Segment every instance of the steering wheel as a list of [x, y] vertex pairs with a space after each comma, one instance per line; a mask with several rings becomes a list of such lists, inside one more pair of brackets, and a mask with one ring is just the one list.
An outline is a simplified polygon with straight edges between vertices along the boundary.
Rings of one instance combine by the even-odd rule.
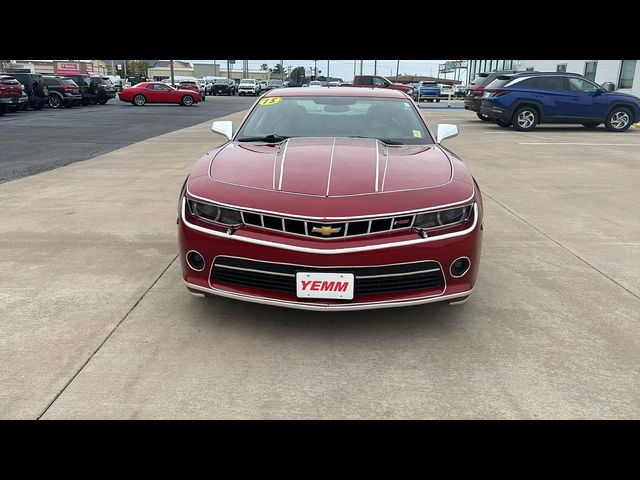
[[370, 125], [362, 126], [358, 127], [354, 132], [356, 135], [363, 136], [388, 137], [395, 136], [388, 134], [395, 128], [400, 135], [401, 130], [400, 126], [395, 120], [391, 119], [392, 125], [388, 124], [375, 123]]

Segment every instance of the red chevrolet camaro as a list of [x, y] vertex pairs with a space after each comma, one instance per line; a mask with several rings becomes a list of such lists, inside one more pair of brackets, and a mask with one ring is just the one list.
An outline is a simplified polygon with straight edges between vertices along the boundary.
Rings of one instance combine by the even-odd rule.
[[227, 136], [229, 141], [199, 159], [183, 185], [178, 206], [178, 230], [183, 279], [189, 292], [199, 296], [217, 295], [265, 304], [313, 310], [351, 310], [401, 306], [441, 301], [461, 304], [473, 291], [479, 265], [483, 225], [483, 209], [480, 189], [461, 159], [440, 144], [443, 139], [457, 134], [455, 125], [439, 125], [435, 138], [409, 96], [400, 91], [341, 87], [313, 89], [293, 88], [271, 90], [258, 100], [235, 133], [230, 122], [214, 122], [212, 129]]
[[200, 101], [199, 93], [189, 89], [185, 89], [175, 88], [161, 82], [141, 82], [132, 87], [123, 89], [119, 94], [119, 99], [126, 102], [130, 102], [134, 105], [138, 106], [142, 106], [148, 103], [173, 103], [186, 106], [190, 106]]

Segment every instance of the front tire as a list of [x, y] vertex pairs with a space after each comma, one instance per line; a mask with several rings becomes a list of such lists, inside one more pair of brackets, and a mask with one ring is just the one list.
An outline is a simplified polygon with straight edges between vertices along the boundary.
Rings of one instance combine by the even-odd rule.
[[189, 106], [193, 105], [194, 101], [192, 96], [188, 95], [186, 95], [182, 98], [181, 105], [185, 106]]
[[483, 114], [479, 112], [476, 113], [478, 118], [483, 121], [491, 121], [491, 118], [487, 115]]
[[512, 119], [512, 124], [515, 129], [519, 131], [530, 131], [534, 129], [537, 125], [539, 121], [539, 117], [537, 112], [535, 108], [527, 106], [525, 106], [517, 109], [514, 113]]
[[144, 106], [146, 103], [146, 99], [143, 95], [139, 94], [138, 94], [133, 97], [132, 102], [135, 106]]
[[103, 105], [107, 104], [108, 100], [109, 99], [102, 99], [104, 100], [100, 100], [99, 103], [99, 104]]
[[609, 113], [604, 123], [607, 130], [614, 132], [623, 132], [627, 130], [632, 124], [631, 118], [632, 118], [631, 112], [627, 108], [621, 107], [616, 107]]

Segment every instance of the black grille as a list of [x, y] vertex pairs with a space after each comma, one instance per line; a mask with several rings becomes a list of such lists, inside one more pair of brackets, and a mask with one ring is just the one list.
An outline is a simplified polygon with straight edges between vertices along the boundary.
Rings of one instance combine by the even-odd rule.
[[226, 257], [218, 257], [215, 262], [212, 275], [212, 282], [218, 282], [273, 291], [296, 294], [295, 276], [297, 271], [312, 272], [328, 272], [353, 273], [355, 277], [355, 296], [361, 295], [433, 289], [443, 289], [444, 281], [440, 265], [436, 262], [424, 262], [374, 267], [350, 267], [328, 268], [308, 267], [300, 265], [289, 265]]
[[302, 235], [322, 239], [333, 239], [393, 231], [401, 229], [408, 229], [412, 226], [415, 215], [407, 215], [369, 220], [357, 220], [346, 222], [319, 222], [290, 219], [276, 216], [264, 215], [243, 211], [242, 214], [246, 225], [281, 231], [297, 235]]

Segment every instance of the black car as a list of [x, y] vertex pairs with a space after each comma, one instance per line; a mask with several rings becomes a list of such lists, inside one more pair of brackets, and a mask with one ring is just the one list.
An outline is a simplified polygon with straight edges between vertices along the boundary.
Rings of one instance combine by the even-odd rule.
[[73, 80], [79, 87], [82, 98], [81, 104], [84, 106], [97, 103], [97, 87], [95, 83], [93, 85], [91, 82], [91, 76], [84, 74], [72, 74], [68, 75], [65, 75], [62, 77]]
[[233, 79], [220, 79], [213, 84], [211, 88], [212, 95], [220, 95], [224, 94], [229, 95], [235, 95], [237, 90], [237, 85]]
[[481, 109], [482, 97], [485, 87], [499, 76], [509, 74], [517, 73], [517, 70], [502, 70], [486, 73], [479, 73], [473, 81], [469, 85], [466, 92], [464, 104], [464, 108], [475, 112], [480, 119], [484, 121], [491, 121], [491, 118], [485, 115], [480, 112]]
[[74, 106], [80, 105], [82, 101], [82, 97], [79, 86], [74, 81], [67, 78], [56, 76], [44, 76], [44, 79], [49, 89], [49, 106], [52, 108], [59, 108], [63, 106], [67, 108]]
[[24, 85], [26, 94], [28, 97], [28, 105], [35, 110], [40, 110], [49, 101], [48, 94], [48, 87], [44, 80], [43, 76], [41, 74], [27, 73], [12, 73], [11, 76], [15, 78]]
[[106, 104], [110, 99], [114, 99], [116, 96], [116, 90], [112, 82], [108, 79], [104, 79], [100, 77], [90, 77], [90, 81], [94, 91], [96, 95], [95, 99], [91, 99], [93, 103]]

